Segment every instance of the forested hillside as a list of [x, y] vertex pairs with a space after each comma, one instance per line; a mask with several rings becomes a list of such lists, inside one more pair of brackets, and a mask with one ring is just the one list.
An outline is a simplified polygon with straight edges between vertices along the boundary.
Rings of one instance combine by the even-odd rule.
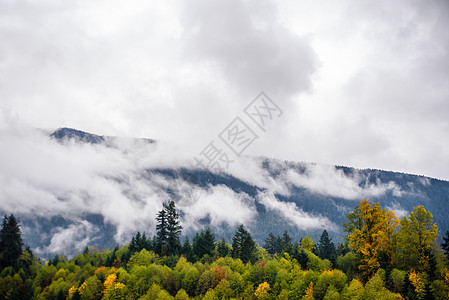
[[[367, 198], [371, 202], [378, 202], [384, 207], [392, 210], [400, 217], [407, 215], [417, 206], [423, 205], [433, 213], [434, 220], [442, 232], [449, 230], [449, 182], [416, 175], [370, 169], [362, 170], [346, 167], [284, 161], [259, 157], [242, 157], [226, 172], [213, 172], [207, 169], [181, 164], [175, 164], [169, 154], [158, 155], [158, 142], [148, 139], [125, 139], [117, 137], [101, 136], [63, 127], [43, 138], [57, 153], [63, 153], [64, 160], [51, 159], [48, 166], [38, 169], [36, 175], [30, 176], [18, 188], [14, 185], [4, 187], [6, 196], [3, 201], [11, 204], [0, 207], [0, 214], [14, 214], [21, 223], [23, 234], [29, 246], [43, 258], [48, 259], [59, 253], [71, 257], [82, 251], [87, 244], [100, 250], [113, 248], [117, 243], [124, 244], [139, 230], [153, 236], [156, 231], [154, 216], [165, 201], [172, 200], [176, 203], [183, 227], [182, 238], [189, 237], [191, 241], [197, 230], [209, 228], [230, 243], [237, 225], [241, 223], [250, 231], [255, 241], [262, 244], [271, 231], [274, 235], [281, 235], [286, 231], [296, 242], [308, 235], [317, 241], [325, 228], [336, 242], [343, 242], [343, 225], [347, 215], [361, 199]], [[42, 172], [47, 169], [49, 179], [42, 179]], [[167, 159], [168, 163], [157, 163], [160, 157]]]
[[388, 210], [375, 203], [363, 200], [347, 216], [344, 223], [345, 243], [336, 245], [325, 229], [317, 241], [307, 236], [300, 240], [294, 240], [286, 231], [281, 235], [269, 234], [261, 245], [255, 242], [250, 232], [242, 225], [235, 227], [231, 245], [217, 237], [210, 228], [196, 232], [192, 241], [186, 239], [181, 243], [182, 226], [179, 221], [179, 214], [173, 201], [167, 202], [157, 214], [156, 234], [151, 237], [138, 231], [127, 245], [117, 246], [111, 251], [99, 251], [92, 247], [86, 247], [83, 252], [70, 259], [58, 255], [42, 264], [30, 248], [25, 248], [19, 224], [13, 215], [4, 217], [0, 237], [0, 299], [449, 299], [449, 231], [442, 236], [444, 242], [440, 245], [437, 241], [439, 232], [431, 213], [422, 206], [415, 207], [409, 215], [399, 219], [392, 210]]

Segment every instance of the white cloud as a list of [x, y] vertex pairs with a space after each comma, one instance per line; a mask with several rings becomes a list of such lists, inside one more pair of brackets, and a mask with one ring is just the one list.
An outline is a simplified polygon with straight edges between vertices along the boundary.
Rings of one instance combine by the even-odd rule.
[[73, 224], [70, 224], [67, 228], [59, 227], [56, 228], [49, 245], [45, 248], [46, 253], [51, 253], [58, 254], [72, 252], [81, 252], [90, 243], [94, 241], [95, 237], [99, 230], [89, 222], [85, 220], [77, 220], [77, 222]]
[[391, 210], [395, 213], [397, 217], [401, 219], [402, 218], [408, 216], [409, 213], [410, 212], [401, 207], [400, 203], [394, 203], [390, 206], [387, 206], [386, 208], [387, 210]]
[[326, 217], [320, 216], [315, 216], [311, 214], [305, 212], [300, 208], [298, 208], [296, 204], [292, 202], [284, 202], [277, 200], [273, 194], [265, 193], [259, 193], [258, 199], [268, 210], [277, 212], [290, 223], [303, 230], [316, 229], [323, 229], [334, 230], [338, 227], [330, 221]]
[[250, 224], [253, 218], [257, 213], [254, 202], [254, 199], [244, 193], [237, 193], [223, 185], [217, 185], [209, 188], [208, 190], [203, 190], [193, 202], [188, 206], [181, 207], [184, 214], [183, 219], [183, 224], [188, 224], [190, 228], [196, 229], [199, 225], [198, 221], [205, 218], [210, 218], [211, 224], [213, 226], [219, 226], [225, 224], [231, 226], [236, 226], [240, 224]]
[[[381, 196], [388, 192], [392, 192], [395, 196], [400, 197], [403, 193], [399, 187], [393, 182], [383, 183], [377, 178], [376, 183], [370, 183], [366, 177], [356, 170], [353, 174], [345, 174], [342, 170], [330, 165], [303, 163], [301, 165], [295, 164], [289, 164], [274, 160], [270, 161], [269, 170], [277, 175], [271, 176], [268, 170], [263, 167], [263, 159], [246, 157], [239, 160], [230, 170], [231, 174], [261, 188], [263, 188], [275, 194], [286, 196], [291, 196], [291, 187], [301, 187], [313, 193], [327, 196], [360, 201], [366, 198]], [[297, 167], [301, 167], [304, 171], [297, 171]]]

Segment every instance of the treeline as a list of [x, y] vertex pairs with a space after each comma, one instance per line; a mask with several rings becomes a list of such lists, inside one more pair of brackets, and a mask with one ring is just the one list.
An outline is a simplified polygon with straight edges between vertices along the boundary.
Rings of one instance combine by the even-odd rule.
[[364, 200], [349, 214], [344, 226], [346, 234], [344, 244], [335, 245], [325, 229], [317, 244], [309, 236], [294, 242], [287, 231], [280, 236], [269, 233], [263, 246], [258, 246], [243, 225], [237, 227], [230, 246], [224, 239], [218, 240], [209, 227], [195, 234], [191, 243], [187, 238], [181, 245], [180, 238], [182, 229], [174, 203], [168, 202], [157, 215], [156, 235], [148, 238], [145, 233], [136, 232], [129, 244], [110, 251], [99, 251], [86, 247], [85, 251], [69, 260], [62, 256], [56, 256], [42, 265], [29, 248], [24, 249], [19, 224], [13, 215], [4, 218], [0, 235], [0, 299], [449, 299], [449, 231], [445, 234], [441, 245], [437, 244], [438, 229], [432, 219], [432, 214], [421, 206], [417, 207], [407, 216], [399, 220], [392, 211], [381, 208], [379, 204]]

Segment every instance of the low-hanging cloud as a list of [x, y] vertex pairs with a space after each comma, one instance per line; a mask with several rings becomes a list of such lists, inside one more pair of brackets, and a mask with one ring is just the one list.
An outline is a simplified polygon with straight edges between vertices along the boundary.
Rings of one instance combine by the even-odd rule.
[[305, 212], [300, 208], [298, 208], [296, 204], [292, 202], [282, 202], [276, 199], [275, 195], [265, 192], [263, 192], [258, 194], [257, 198], [268, 210], [277, 212], [279, 214], [289, 222], [297, 227], [303, 230], [316, 229], [323, 229], [334, 230], [338, 227], [327, 218], [322, 216], [317, 215], [313, 215]]
[[[24, 125], [0, 127], [0, 184], [3, 188], [0, 192], [0, 202], [4, 213], [12, 213], [30, 218], [39, 217], [50, 218], [54, 216], [60, 216], [72, 222], [73, 226], [58, 229], [51, 240], [47, 250], [54, 246], [57, 252], [62, 247], [60, 242], [64, 237], [76, 239], [72, 242], [82, 246], [91, 242], [89, 233], [94, 234], [88, 222], [80, 221], [81, 216], [88, 214], [102, 215], [105, 223], [113, 226], [116, 232], [114, 237], [117, 243], [123, 244], [129, 240], [131, 234], [139, 230], [154, 235], [156, 226], [155, 215], [172, 196], [167, 189], [175, 184], [180, 187], [179, 193], [185, 196], [188, 202], [179, 201], [178, 206], [182, 214], [182, 224], [188, 232], [203, 226], [198, 221], [207, 217], [212, 227], [218, 227], [224, 224], [234, 226], [241, 223], [248, 224], [255, 215], [254, 199], [243, 193], [237, 193], [224, 186], [204, 188], [185, 182], [180, 178], [171, 178], [153, 170], [167, 168], [174, 169], [189, 166], [190, 160], [182, 159], [182, 155], [175, 155], [176, 151], [166, 152], [167, 146], [158, 147], [161, 143], [150, 143], [143, 141], [124, 139], [111, 139], [105, 144], [80, 143], [75, 140], [66, 140], [58, 141], [51, 138], [47, 132], [30, 128]], [[79, 227], [84, 237], [72, 234]]]
[[[255, 185], [265, 189], [275, 194], [286, 196], [291, 196], [291, 187], [298, 187], [306, 189], [310, 192], [326, 196], [346, 199], [349, 200], [361, 200], [365, 198], [378, 197], [390, 192], [395, 196], [401, 197], [403, 192], [393, 181], [385, 183], [377, 179], [375, 183], [370, 182], [367, 177], [356, 170], [351, 174], [346, 174], [340, 169], [334, 166], [320, 164], [306, 163], [301, 164], [282, 162], [275, 160], [270, 161], [268, 168], [264, 168], [264, 160], [260, 158], [252, 158], [248, 157], [241, 160], [230, 169], [231, 174]], [[270, 175], [270, 171], [274, 172], [275, 176]], [[299, 166], [303, 171], [298, 170]]]
[[[58, 254], [63, 253], [74, 252], [72, 251], [80, 252], [86, 247], [90, 244], [95, 241], [95, 235], [100, 231], [94, 225], [85, 220], [76, 220], [76, 223], [70, 224], [67, 228], [59, 227], [55, 228], [55, 232], [52, 237], [50, 243], [44, 250], [47, 253], [54, 253]], [[37, 252], [41, 252], [39, 248]]]

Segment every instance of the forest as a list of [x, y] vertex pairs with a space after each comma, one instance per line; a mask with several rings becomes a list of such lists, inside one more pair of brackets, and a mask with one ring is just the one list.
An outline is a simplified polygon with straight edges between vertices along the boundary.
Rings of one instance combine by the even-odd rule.
[[127, 245], [104, 251], [88, 247], [71, 259], [59, 255], [44, 263], [23, 242], [19, 221], [12, 215], [4, 217], [0, 234], [0, 299], [225, 299], [449, 299], [449, 231], [441, 236], [431, 213], [422, 206], [417, 206], [406, 216], [400, 219], [391, 211], [365, 199], [357, 205], [344, 222], [344, 243], [336, 245], [324, 229], [318, 241], [306, 236], [295, 242], [286, 230], [281, 236], [270, 233], [266, 238], [263, 245], [258, 245], [243, 224], [238, 226], [230, 244], [224, 238], [218, 239], [209, 227], [196, 233], [191, 241], [187, 238], [181, 243], [182, 228], [179, 215], [174, 202], [166, 202], [156, 217], [156, 235], [148, 238], [145, 233], [137, 232]]

